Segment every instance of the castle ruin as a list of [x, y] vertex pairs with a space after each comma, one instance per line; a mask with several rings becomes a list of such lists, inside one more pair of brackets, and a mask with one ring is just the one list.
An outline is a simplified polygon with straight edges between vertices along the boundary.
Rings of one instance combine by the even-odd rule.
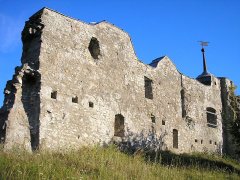
[[190, 78], [179, 72], [171, 60], [166, 56], [155, 59], [151, 64], [147, 65], [139, 61], [135, 53], [129, 35], [117, 27], [105, 21], [98, 23], [92, 23], [88, 24], [71, 18], [47, 8], [44, 8], [29, 18], [22, 32], [23, 51], [21, 61], [22, 65], [16, 69], [12, 80], [8, 81], [4, 91], [5, 95], [4, 104], [0, 111], [0, 134], [5, 150], [17, 147], [22, 147], [29, 151], [38, 149], [59, 150], [74, 149], [84, 146], [109, 143], [113, 141], [123, 141], [130, 137], [135, 141], [153, 134], [161, 141], [161, 148], [178, 153], [203, 152], [207, 151], [222, 153], [227, 147], [231, 151], [229, 134], [224, 127], [224, 121], [228, 121], [227, 116], [223, 120], [223, 113], [228, 114], [229, 90], [233, 83], [228, 78], [218, 78], [205, 71], [196, 79]]

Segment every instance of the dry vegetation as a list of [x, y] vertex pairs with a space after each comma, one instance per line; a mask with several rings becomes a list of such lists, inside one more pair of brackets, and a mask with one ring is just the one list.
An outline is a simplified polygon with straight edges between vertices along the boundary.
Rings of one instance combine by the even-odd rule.
[[0, 179], [32, 179], [97, 179], [144, 179], [148, 180], [153, 179], [233, 179], [239, 179], [240, 165], [236, 162], [230, 159], [210, 155], [196, 154], [191, 156], [187, 155], [180, 156], [169, 153], [160, 153], [153, 155], [153, 153], [145, 154], [144, 152], [137, 155], [129, 155], [119, 152], [116, 147], [111, 146], [107, 148], [96, 147], [92, 148], [83, 148], [77, 151], [65, 153], [36, 152], [32, 154], [17, 150], [10, 153], [4, 153], [1, 149], [0, 154]]

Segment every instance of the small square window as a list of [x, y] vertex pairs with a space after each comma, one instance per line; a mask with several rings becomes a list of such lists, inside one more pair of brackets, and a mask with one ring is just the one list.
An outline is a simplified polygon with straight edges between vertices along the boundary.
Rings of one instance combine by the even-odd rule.
[[195, 140], [196, 144], [198, 141], [196, 138]]
[[212, 140], [210, 140], [209, 143], [212, 144]]
[[216, 145], [217, 145], [217, 142], [213, 143]]
[[94, 103], [93, 102], [89, 102], [89, 107], [93, 108], [94, 107]]
[[52, 91], [51, 94], [51, 98], [53, 99], [57, 99], [57, 91]]
[[72, 97], [72, 102], [74, 103], [78, 103], [78, 97], [76, 96], [74, 97]]
[[165, 125], [165, 120], [162, 120], [162, 125]]

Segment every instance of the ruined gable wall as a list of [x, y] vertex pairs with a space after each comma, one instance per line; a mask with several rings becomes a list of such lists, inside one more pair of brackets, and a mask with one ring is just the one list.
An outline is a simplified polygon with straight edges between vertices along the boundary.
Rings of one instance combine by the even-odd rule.
[[[116, 114], [122, 114], [125, 118], [127, 124], [132, 127], [130, 131], [138, 131], [138, 129], [151, 128], [151, 121], [148, 113], [141, 114], [147, 106], [144, 96], [144, 80], [143, 71], [148, 71], [149, 67], [137, 61], [128, 35], [120, 30], [107, 23], [102, 23], [92, 26], [67, 18], [55, 13], [50, 12], [46, 17], [45, 25], [43, 36], [43, 46], [42, 51], [45, 52], [41, 58], [41, 71], [45, 73], [42, 76], [42, 112], [41, 116], [42, 126], [41, 132], [42, 142], [52, 139], [51, 143], [45, 142], [46, 145], [58, 146], [58, 144], [76, 146], [92, 144], [98, 142], [99, 140], [109, 142], [113, 135], [114, 118]], [[96, 37], [100, 41], [101, 57], [97, 61], [92, 58], [88, 49], [89, 43], [92, 37]], [[58, 91], [58, 97], [55, 101], [49, 97], [52, 90]], [[78, 95], [79, 103], [77, 104], [72, 103], [71, 98]], [[94, 103], [94, 108], [88, 107], [89, 100]], [[137, 119], [141, 122], [136, 123], [132, 123], [131, 119]], [[52, 27], [61, 27], [61, 29], [49, 29]], [[71, 25], [74, 31], [70, 33]], [[74, 42], [77, 46], [72, 46]], [[51, 18], [48, 16], [57, 16]], [[52, 111], [50, 114], [46, 111]], [[60, 140], [65, 141], [60, 143]]]
[[[4, 122], [4, 128], [6, 128], [6, 133], [4, 139], [5, 143], [4, 145], [5, 149], [10, 149], [18, 146], [23, 147], [31, 152], [29, 125], [27, 119], [27, 115], [25, 112], [22, 101], [21, 100], [22, 91], [21, 84], [17, 82], [13, 84], [13, 81], [10, 81], [10, 83], [11, 89], [7, 89], [10, 90], [8, 95], [6, 93], [3, 108], [5, 112], [5, 115], [3, 120]], [[15, 79], [14, 76], [13, 79]]]
[[[130, 39], [127, 34], [115, 27], [105, 22], [94, 25], [89, 25], [66, 17], [48, 10], [45, 10], [43, 17], [45, 26], [43, 34], [43, 42], [40, 66], [42, 74], [41, 109], [41, 113], [40, 117], [41, 121], [40, 140], [43, 147], [54, 148], [58, 148], [70, 146], [79, 147], [79, 146], [105, 142], [108, 143], [114, 135], [114, 118], [116, 114], [122, 114], [125, 119], [125, 131], [126, 135], [132, 133], [138, 136], [142, 133], [148, 134], [154, 128], [157, 134], [164, 134], [164, 140], [167, 148], [172, 150], [172, 130], [176, 128], [179, 132], [179, 147], [177, 151], [181, 152], [195, 150], [189, 141], [195, 142], [193, 137], [205, 137], [206, 145], [204, 146], [212, 150], [217, 150], [212, 144], [210, 148], [207, 144], [206, 134], [213, 134], [212, 141], [220, 144], [221, 140], [219, 128], [221, 128], [221, 124], [215, 129], [211, 129], [207, 130], [205, 112], [206, 101], [210, 101], [210, 105], [215, 107], [219, 112], [219, 98], [216, 98], [220, 91], [216, 90], [217, 94], [213, 96], [216, 101], [208, 98], [216, 92], [210, 88], [205, 92], [207, 87], [191, 79], [187, 78], [183, 80], [187, 87], [187, 91], [192, 97], [190, 101], [195, 107], [187, 113], [195, 113], [196, 117], [196, 130], [189, 130], [187, 123], [182, 117], [181, 98], [180, 94], [181, 88], [181, 75], [176, 69], [169, 59], [165, 59], [160, 62], [157, 68], [153, 68], [138, 61], [134, 53]], [[101, 55], [98, 60], [93, 59], [88, 49], [89, 43], [92, 37], [97, 38], [100, 44]], [[144, 75], [153, 81], [153, 99], [147, 99], [144, 95]], [[51, 91], [57, 91], [57, 99], [51, 99]], [[72, 103], [72, 97], [78, 96], [78, 103]], [[151, 115], [156, 116], [156, 123], [152, 125]], [[94, 102], [94, 107], [90, 108], [88, 102]], [[205, 149], [203, 148], [197, 148], [196, 151]], [[162, 120], [166, 122], [162, 126]], [[209, 100], [203, 101], [204, 97]], [[200, 101], [195, 101], [197, 97]]]
[[41, 13], [33, 16], [26, 23], [22, 33], [23, 50], [21, 59], [22, 65], [15, 69], [15, 73], [12, 80], [8, 81], [7, 85], [5, 89], [5, 96], [4, 103], [2, 109], [4, 113], [3, 119], [1, 119], [4, 123], [4, 128], [6, 132], [4, 135], [5, 146], [4, 144], [5, 149], [11, 149], [17, 147], [23, 148], [29, 151], [33, 149], [37, 149], [38, 145], [39, 125], [39, 121], [40, 101], [39, 97], [40, 87], [40, 81], [41, 77], [38, 71], [39, 65], [39, 57], [41, 46], [41, 31], [43, 27], [43, 24], [41, 24]]
[[4, 124], [4, 128], [6, 128], [6, 132], [4, 136], [4, 140], [5, 142], [4, 147], [6, 150], [10, 149], [19, 148], [19, 147], [30, 151], [38, 146], [38, 138], [35, 136], [38, 136], [38, 129], [39, 125], [38, 121], [39, 109], [39, 94], [38, 96], [40, 85], [38, 80], [33, 83], [28, 81], [27, 77], [30, 77], [28, 73], [33, 72], [26, 64], [21, 67], [16, 68], [16, 71], [12, 81], [9, 81], [5, 90], [5, 96], [4, 103], [2, 109], [5, 113], [3, 117]]

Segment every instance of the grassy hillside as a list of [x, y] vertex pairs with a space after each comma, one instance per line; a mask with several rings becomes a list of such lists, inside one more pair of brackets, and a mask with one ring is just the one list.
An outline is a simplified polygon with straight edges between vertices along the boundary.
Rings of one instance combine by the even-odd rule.
[[215, 156], [199, 154], [190, 156], [188, 155], [182, 155], [180, 156], [169, 153], [160, 153], [156, 154], [152, 153], [145, 154], [140, 152], [136, 155], [129, 155], [119, 152], [114, 146], [106, 148], [97, 147], [91, 148], [83, 148], [75, 152], [63, 153], [52, 153], [46, 152], [41, 154], [36, 152], [32, 154], [16, 151], [13, 153], [5, 153], [0, 150], [0, 179], [49, 179], [130, 179], [144, 179], [148, 180], [153, 179], [233, 179], [240, 179], [240, 165], [236, 162], [232, 160]]

